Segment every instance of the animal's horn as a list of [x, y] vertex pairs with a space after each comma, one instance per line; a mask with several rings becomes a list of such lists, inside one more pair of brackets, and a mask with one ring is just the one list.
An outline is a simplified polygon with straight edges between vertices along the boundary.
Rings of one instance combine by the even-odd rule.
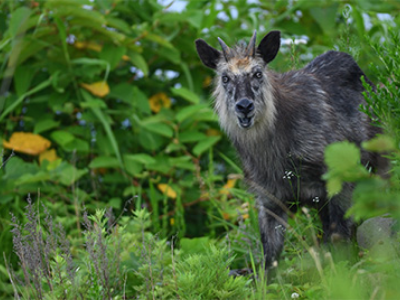
[[223, 53], [226, 60], [227, 62], [231, 57], [231, 49], [227, 46], [223, 40], [218, 37], [218, 40], [221, 46], [222, 50]]
[[256, 52], [256, 30], [255, 30], [246, 49], [246, 53], [245, 51], [246, 56], [250, 56], [254, 57]]

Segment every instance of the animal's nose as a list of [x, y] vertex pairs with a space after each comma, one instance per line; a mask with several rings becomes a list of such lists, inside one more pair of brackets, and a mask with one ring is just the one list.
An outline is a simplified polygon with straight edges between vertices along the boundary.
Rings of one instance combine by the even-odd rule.
[[247, 99], [243, 99], [236, 103], [236, 108], [235, 106], [236, 112], [241, 113], [246, 115], [253, 111], [255, 107], [254, 107], [254, 102]]

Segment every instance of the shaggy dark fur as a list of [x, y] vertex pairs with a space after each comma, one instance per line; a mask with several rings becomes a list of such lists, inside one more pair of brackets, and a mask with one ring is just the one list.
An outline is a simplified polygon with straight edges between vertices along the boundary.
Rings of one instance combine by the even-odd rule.
[[[230, 50], [221, 39], [222, 52], [215, 49], [202, 40], [196, 40], [196, 46], [200, 58], [205, 65], [216, 70], [217, 74], [215, 92], [216, 110], [220, 118], [220, 122], [235, 146], [241, 159], [246, 180], [252, 192], [256, 193], [259, 212], [259, 222], [267, 269], [275, 265], [283, 248], [284, 232], [288, 209], [295, 208], [292, 202], [317, 207], [322, 221], [325, 241], [348, 240], [353, 236], [353, 220], [344, 218], [344, 214], [351, 204], [352, 184], [345, 184], [341, 193], [331, 198], [327, 194], [325, 183], [321, 177], [327, 171], [324, 161], [324, 148], [332, 142], [348, 140], [360, 146], [361, 142], [373, 138], [379, 131], [365, 114], [359, 111], [360, 104], [364, 103], [362, 76], [372, 85], [352, 57], [345, 53], [330, 51], [316, 58], [303, 69], [282, 74], [274, 73], [266, 68], [266, 64], [275, 58], [280, 46], [280, 33], [272, 30], [255, 49], [255, 33], [246, 49], [238, 47]], [[384, 160], [374, 154], [362, 150], [362, 164], [373, 169], [383, 169]]]

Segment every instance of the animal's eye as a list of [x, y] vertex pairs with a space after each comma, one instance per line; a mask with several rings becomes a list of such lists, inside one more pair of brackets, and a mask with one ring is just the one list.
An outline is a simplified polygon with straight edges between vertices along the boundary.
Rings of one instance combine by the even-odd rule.
[[257, 72], [253, 75], [257, 78], [262, 78], [262, 73], [261, 72]]
[[225, 75], [223, 76], [222, 77], [222, 82], [224, 83], [228, 83], [229, 81], [229, 77]]

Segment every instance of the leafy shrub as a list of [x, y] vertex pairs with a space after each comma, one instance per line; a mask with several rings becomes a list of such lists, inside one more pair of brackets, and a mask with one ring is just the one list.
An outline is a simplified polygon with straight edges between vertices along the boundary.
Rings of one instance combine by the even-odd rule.
[[[201, 66], [192, 43], [200, 36], [216, 46], [218, 35], [230, 44], [247, 39], [256, 28], [260, 35], [272, 29], [282, 30], [283, 35], [281, 53], [270, 67], [279, 71], [300, 68], [317, 55], [327, 50], [335, 49], [351, 53], [374, 82], [381, 82], [387, 87], [373, 94], [368, 109], [381, 119], [391, 138], [398, 145], [397, 89], [398, 67], [396, 38], [390, 46], [379, 46], [382, 37], [388, 41], [386, 33], [398, 30], [400, 3], [369, 1], [323, 1], [319, 2], [299, 1], [181, 1], [186, 5], [181, 12], [162, 6], [160, 1], [80, 0], [19, 1], [7, 0], [0, 3], [0, 126], [2, 162], [0, 169], [0, 245], [10, 270], [0, 265], [0, 289], [3, 297], [13, 296], [15, 288], [22, 297], [72, 297], [82, 295], [94, 297], [184, 297], [188, 293], [176, 289], [177, 271], [207, 261], [222, 267], [252, 268], [254, 273], [263, 262], [252, 196], [242, 190], [240, 169], [235, 163], [236, 157], [218, 125], [210, 104], [210, 85], [212, 73]], [[218, 295], [228, 297], [232, 291], [258, 299], [263, 299], [268, 288], [270, 298], [295, 297], [330, 298], [333, 287], [322, 280], [332, 268], [321, 271], [323, 264], [316, 253], [319, 230], [313, 213], [301, 211], [289, 220], [288, 239], [282, 259], [282, 273], [278, 283], [267, 288], [262, 280], [246, 286], [240, 278], [233, 286], [223, 286]], [[394, 163], [393, 174], [388, 181], [376, 177], [359, 181], [360, 201], [356, 201], [353, 213], [360, 218], [397, 209], [397, 167]], [[27, 252], [36, 250], [38, 273], [30, 273], [29, 264], [19, 265], [17, 256], [12, 254], [12, 223], [19, 230]], [[37, 222], [32, 214], [25, 215], [23, 209], [28, 193], [43, 203], [56, 224], [61, 223], [67, 238], [59, 226], [49, 227], [47, 221]], [[230, 258], [226, 260], [226, 251], [206, 252], [202, 245], [226, 235]], [[135, 217], [123, 216], [113, 226], [103, 209], [110, 206], [119, 213], [127, 207], [135, 211]], [[25, 282], [14, 288], [8, 280], [9, 276], [21, 279]], [[27, 232], [15, 222], [22, 219], [32, 232]], [[350, 276], [357, 285], [360, 277], [355, 270]], [[384, 202], [381, 196], [384, 187], [389, 191]], [[373, 274], [373, 266], [368, 265], [367, 277]], [[9, 210], [17, 218], [10, 223]], [[379, 56], [372, 50], [371, 45], [377, 45]], [[377, 70], [366, 68], [369, 63], [377, 66]], [[41, 240], [38, 223], [44, 226]], [[58, 237], [45, 250], [53, 235]], [[392, 161], [398, 161], [397, 146]], [[388, 284], [388, 294], [397, 292]], [[347, 180], [339, 172], [336, 179]], [[184, 255], [185, 251], [191, 253], [196, 259]], [[169, 243], [172, 235], [177, 243]], [[180, 247], [171, 252], [169, 246]], [[191, 240], [185, 237], [203, 237]], [[90, 281], [91, 287], [82, 285]]]
[[85, 229], [83, 240], [85, 244], [73, 250], [61, 224], [55, 224], [48, 210], [45, 206], [43, 219], [36, 208], [29, 197], [25, 215], [27, 219], [26, 224], [20, 224], [16, 217], [12, 217], [14, 250], [18, 257], [21, 270], [16, 274], [9, 264], [7, 268], [16, 299], [22, 298], [47, 299], [52, 298], [75, 299], [81, 298], [102, 299], [134, 297], [142, 299], [169, 298], [191, 299], [200, 297], [204, 299], [231, 299], [244, 298], [249, 293], [248, 282], [244, 277], [235, 278], [229, 275], [229, 266], [234, 259], [225, 248], [218, 249], [212, 244], [210, 250], [203, 250], [203, 254], [183, 254], [179, 251], [168, 250], [165, 238], [161, 240], [145, 231], [149, 227], [150, 215], [146, 210], [140, 210], [135, 213], [135, 218], [129, 220], [120, 220], [121, 223], [129, 222], [124, 227], [118, 226], [110, 210], [99, 210], [92, 217], [85, 212], [83, 217]]

